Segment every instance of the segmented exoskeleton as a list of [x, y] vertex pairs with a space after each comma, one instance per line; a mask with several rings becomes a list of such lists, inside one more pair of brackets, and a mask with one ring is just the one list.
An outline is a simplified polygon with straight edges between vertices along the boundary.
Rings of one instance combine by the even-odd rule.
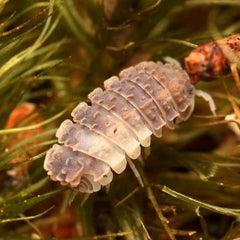
[[77, 189], [82, 192], [92, 193], [97, 191], [103, 186], [110, 183], [113, 177], [112, 170], [119, 174], [125, 170], [127, 163], [126, 157], [133, 159], [137, 159], [140, 155], [141, 151], [140, 144], [144, 147], [150, 146], [150, 138], [152, 133], [157, 137], [162, 137], [162, 129], [166, 127], [170, 129], [174, 129], [176, 124], [186, 120], [190, 117], [194, 108], [194, 104], [195, 88], [191, 85], [188, 74], [178, 65], [171, 63], [162, 64], [161, 62], [142, 62], [137, 65], [126, 69], [120, 72], [119, 77], [115, 76], [108, 79], [104, 82], [105, 91], [98, 87], [88, 95], [91, 102], [90, 106], [84, 102], [80, 103], [72, 112], [73, 122], [70, 120], [65, 120], [58, 129], [56, 134], [58, 141], [61, 145], [55, 144], [48, 152], [43, 166], [50, 176], [52, 180], [58, 181], [63, 185], [69, 184], [73, 188]]

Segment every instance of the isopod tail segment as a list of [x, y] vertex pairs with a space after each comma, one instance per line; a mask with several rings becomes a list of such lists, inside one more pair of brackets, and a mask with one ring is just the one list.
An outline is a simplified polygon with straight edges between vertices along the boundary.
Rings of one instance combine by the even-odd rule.
[[195, 85], [199, 80], [211, 81], [217, 78], [230, 73], [231, 72], [236, 83], [238, 89], [240, 92], [240, 82], [239, 75], [237, 69], [240, 65], [240, 34], [234, 34], [219, 40], [208, 42], [201, 45], [192, 51], [190, 53], [185, 59], [185, 68], [190, 77], [191, 83]]

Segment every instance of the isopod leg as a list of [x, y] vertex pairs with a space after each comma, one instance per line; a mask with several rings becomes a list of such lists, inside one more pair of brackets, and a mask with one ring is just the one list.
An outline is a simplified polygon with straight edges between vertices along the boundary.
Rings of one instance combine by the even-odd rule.
[[225, 120], [228, 121], [229, 121], [228, 124], [229, 128], [236, 134], [236, 136], [240, 137], [240, 130], [239, 126], [240, 122], [235, 113], [230, 114], [226, 115]]
[[[77, 189], [73, 189], [70, 194], [69, 197], [68, 201], [68, 205], [71, 206], [75, 198], [79, 193], [79, 190]], [[83, 198], [80, 203], [80, 206], [83, 206], [84, 204], [88, 199], [91, 194], [89, 193], [84, 193], [83, 196]]]
[[132, 160], [130, 158], [126, 157], [128, 163], [130, 167], [138, 181], [142, 188], [143, 186], [144, 188], [144, 184], [140, 174]]
[[142, 153], [143, 159], [147, 159], [149, 156], [151, 152], [151, 148], [149, 147], [144, 147], [142, 151]]
[[71, 206], [72, 204], [72, 203], [79, 192], [78, 190], [74, 189], [72, 190], [71, 191], [68, 201], [68, 205]]
[[240, 92], [240, 80], [238, 71], [237, 67], [237, 63], [234, 63], [230, 64], [230, 66], [231, 72], [235, 81], [237, 87]]
[[148, 147], [142, 147], [142, 149], [141, 147], [142, 151], [141, 155], [137, 158], [137, 161], [142, 165], [140, 166], [144, 166], [144, 162], [149, 156], [151, 152], [151, 150], [150, 146]]
[[216, 108], [215, 103], [211, 95], [201, 90], [196, 90], [195, 88], [195, 95], [201, 97], [210, 104], [209, 105], [211, 111], [214, 116], [216, 116]]
[[163, 57], [163, 58], [166, 63], [169, 63], [175, 65], [179, 67], [181, 67], [181, 63], [177, 60], [169, 56], [167, 56]]

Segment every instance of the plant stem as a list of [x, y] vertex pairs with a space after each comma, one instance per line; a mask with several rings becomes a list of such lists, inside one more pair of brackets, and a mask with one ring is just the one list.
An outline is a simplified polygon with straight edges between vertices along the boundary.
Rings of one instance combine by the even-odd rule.
[[144, 184], [144, 185], [148, 198], [151, 202], [157, 215], [163, 226], [163, 227], [171, 240], [176, 240], [176, 239], [173, 233], [168, 225], [168, 221], [164, 216], [161, 209], [158, 204], [158, 203], [147, 178], [144, 172], [141, 167], [140, 168], [138, 163], [138, 169], [140, 173], [140, 175]]

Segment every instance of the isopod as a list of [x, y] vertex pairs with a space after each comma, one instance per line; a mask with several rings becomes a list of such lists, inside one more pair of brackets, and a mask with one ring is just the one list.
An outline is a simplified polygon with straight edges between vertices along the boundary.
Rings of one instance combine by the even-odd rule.
[[81, 192], [91, 193], [100, 190], [101, 186], [107, 185], [112, 181], [113, 175], [112, 171], [118, 174], [122, 173], [126, 167], [128, 158], [137, 159], [141, 153], [141, 147], [149, 147], [152, 133], [157, 137], [161, 137], [163, 128], [174, 129], [177, 123], [187, 120], [193, 112], [196, 94], [203, 96], [210, 104], [212, 111], [216, 110], [213, 101], [209, 95], [199, 90], [195, 90], [194, 86], [190, 82], [188, 74], [177, 64], [146, 61], [124, 70], [120, 72], [119, 77], [114, 76], [104, 81], [105, 90], [97, 88], [88, 95], [92, 105], [82, 102], [78, 104], [72, 112], [73, 121], [69, 120], [63, 121], [56, 133], [59, 144], [55, 144], [47, 153], [44, 164], [45, 169], [52, 180], [58, 181], [63, 185], [69, 185], [73, 188]]
[[237, 84], [239, 89], [240, 89], [239, 77], [237, 73], [237, 64], [240, 58], [240, 34], [235, 34], [230, 36], [229, 36], [222, 39], [209, 42], [203, 44], [198, 47], [192, 51], [190, 53], [185, 59], [185, 66], [186, 70], [190, 77], [192, 84], [196, 84], [200, 79], [210, 81], [223, 75], [227, 74], [231, 71]]

